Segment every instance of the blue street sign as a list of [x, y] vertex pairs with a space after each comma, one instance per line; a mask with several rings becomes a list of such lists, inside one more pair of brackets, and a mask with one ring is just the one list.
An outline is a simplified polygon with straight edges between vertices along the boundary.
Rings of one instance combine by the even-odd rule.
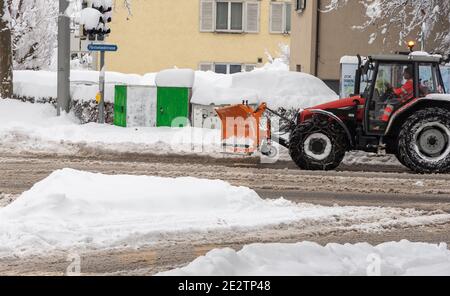
[[88, 50], [91, 51], [116, 51], [118, 50], [118, 46], [117, 45], [109, 44], [89, 44], [88, 46]]

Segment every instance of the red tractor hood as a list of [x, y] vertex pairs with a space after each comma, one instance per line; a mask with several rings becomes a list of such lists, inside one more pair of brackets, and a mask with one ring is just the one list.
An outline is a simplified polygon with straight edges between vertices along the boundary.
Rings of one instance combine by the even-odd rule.
[[346, 111], [350, 109], [355, 107], [355, 104], [358, 105], [356, 117], [358, 120], [362, 121], [364, 112], [365, 99], [359, 96], [355, 96], [349, 98], [341, 99], [323, 104], [308, 108], [304, 110], [300, 113], [300, 121], [306, 120], [310, 118], [314, 112], [309, 112], [313, 110], [318, 110], [327, 111], [335, 114], [343, 120], [345, 120], [345, 116], [339, 115], [341, 110]]
[[365, 103], [365, 99], [364, 99], [359, 96], [355, 96], [349, 98], [341, 99], [323, 104], [308, 108], [304, 109], [306, 110], [310, 110], [314, 109], [319, 110], [324, 110], [343, 109], [355, 106], [355, 101], [357, 101], [357, 104], [363, 106]]

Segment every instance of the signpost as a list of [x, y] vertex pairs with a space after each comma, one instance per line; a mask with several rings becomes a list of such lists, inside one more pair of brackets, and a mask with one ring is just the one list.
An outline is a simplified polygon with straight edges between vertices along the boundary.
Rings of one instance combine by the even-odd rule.
[[117, 45], [109, 44], [88, 44], [88, 51], [100, 51], [100, 65], [99, 88], [100, 92], [99, 111], [99, 123], [105, 123], [105, 107], [104, 103], [105, 93], [105, 52], [114, 52], [118, 50]]
[[70, 18], [65, 14], [67, 7], [68, 9], [69, 2], [64, 0], [59, 0], [58, 30], [58, 55], [57, 88], [57, 115], [60, 116], [62, 110], [68, 113], [70, 106]]

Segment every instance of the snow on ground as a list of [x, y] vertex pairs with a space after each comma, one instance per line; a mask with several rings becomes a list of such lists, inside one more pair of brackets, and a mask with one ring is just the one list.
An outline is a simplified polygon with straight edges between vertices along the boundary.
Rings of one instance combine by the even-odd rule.
[[186, 267], [158, 274], [173, 276], [270, 276], [362, 276], [371, 275], [394, 276], [450, 276], [450, 252], [444, 243], [439, 245], [402, 241], [385, 243], [375, 246], [366, 243], [341, 245], [337, 244], [329, 244], [323, 247], [315, 243], [305, 242], [294, 244], [256, 244], [245, 246], [241, 251], [237, 252], [231, 249], [218, 249], [211, 251], [206, 255], [198, 258]]
[[[0, 99], [0, 152], [52, 153], [62, 155], [73, 155], [86, 151], [112, 151], [118, 153], [189, 154], [199, 154], [217, 157], [226, 157], [222, 152], [220, 130], [193, 128], [128, 128], [92, 123], [81, 125], [78, 120], [71, 114], [57, 117], [55, 109], [49, 104], [38, 104], [24, 103], [17, 100]], [[394, 156], [378, 157], [374, 155], [361, 152], [348, 153], [344, 161], [345, 164], [375, 164], [399, 166], [400, 165]], [[280, 160], [290, 161], [290, 157], [286, 149], [280, 147]]]
[[167, 233], [187, 233], [219, 230], [230, 231], [247, 230], [253, 228], [294, 222], [304, 226], [323, 225], [320, 230], [333, 229], [341, 230], [378, 231], [398, 227], [426, 225], [450, 221], [450, 215], [438, 213], [427, 215], [423, 212], [410, 209], [363, 207], [326, 207], [307, 204], [296, 204], [283, 199], [273, 200], [263, 200], [251, 189], [244, 187], [236, 187], [222, 181], [205, 180], [193, 178], [167, 178], [143, 176], [107, 175], [84, 172], [70, 169], [56, 171], [24, 193], [8, 206], [0, 209], [0, 256], [25, 255], [54, 250], [82, 250], [94, 248], [127, 247], [136, 247], [156, 242]]
[[77, 119], [70, 114], [56, 117], [56, 110], [49, 104], [35, 104], [25, 103], [15, 100], [0, 100], [0, 151], [20, 152], [68, 154], [75, 154], [84, 149], [94, 149], [111, 150], [117, 152], [152, 153], [166, 154], [171, 153], [211, 153], [220, 154], [220, 131], [215, 130], [192, 128], [123, 128], [115, 126], [92, 123], [80, 125]]

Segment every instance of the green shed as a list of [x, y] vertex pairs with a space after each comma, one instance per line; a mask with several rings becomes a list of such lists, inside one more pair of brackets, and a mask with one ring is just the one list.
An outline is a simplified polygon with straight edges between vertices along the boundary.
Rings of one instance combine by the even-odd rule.
[[159, 72], [156, 76], [155, 82], [157, 86], [157, 103], [156, 126], [161, 127], [184, 127], [189, 125], [190, 111], [190, 100], [192, 93], [192, 88], [194, 83], [195, 75], [194, 71], [189, 69], [173, 69]]

